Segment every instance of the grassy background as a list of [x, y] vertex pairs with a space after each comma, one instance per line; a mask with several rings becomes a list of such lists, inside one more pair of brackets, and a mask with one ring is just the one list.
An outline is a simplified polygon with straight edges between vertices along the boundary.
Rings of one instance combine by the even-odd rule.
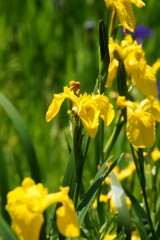
[[[69, 154], [67, 149], [66, 136], [71, 140], [69, 136], [69, 126], [66, 111], [67, 103], [65, 103], [57, 117], [49, 124], [45, 122], [45, 114], [52, 99], [52, 94], [57, 93], [62, 91], [64, 85], [68, 85], [70, 80], [80, 81], [81, 85], [81, 92], [92, 92], [98, 72], [98, 21], [107, 17], [103, 0], [99, 1], [93, 0], [78, 1], [70, 0], [66, 1], [62, 0], [25, 0], [23, 1], [17, 0], [12, 1], [6, 0], [0, 2], [0, 89], [18, 110], [22, 118], [28, 127], [42, 173], [42, 180], [51, 192], [57, 190], [61, 183]], [[9, 186], [12, 188], [19, 184], [24, 177], [30, 175], [30, 171], [27, 162], [26, 156], [20, 139], [12, 123], [1, 107], [0, 109], [0, 138], [9, 177]], [[149, 64], [152, 64], [160, 55], [159, 41], [160, 37], [160, 19], [159, 14], [160, 2], [155, 0], [145, 0], [146, 7], [142, 9], [134, 8], [138, 25], [142, 24], [152, 29], [153, 33], [152, 37], [144, 39], [144, 46]], [[93, 140], [89, 153], [85, 174], [89, 180], [95, 171], [94, 141]], [[123, 144], [116, 146], [116, 154], [123, 152]], [[87, 30], [86, 26], [88, 20], [93, 28]]]

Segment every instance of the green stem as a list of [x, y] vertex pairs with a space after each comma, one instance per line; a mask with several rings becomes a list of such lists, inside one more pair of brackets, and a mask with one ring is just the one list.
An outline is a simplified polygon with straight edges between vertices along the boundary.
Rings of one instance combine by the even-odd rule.
[[149, 206], [147, 198], [146, 187], [146, 180], [144, 170], [144, 160], [143, 151], [142, 149], [138, 149], [139, 160], [138, 163], [139, 161], [139, 166], [141, 177], [140, 179], [139, 177], [139, 179], [141, 186], [143, 194], [146, 210], [147, 215], [150, 227], [152, 234], [153, 239], [156, 240], [156, 236], [153, 226], [152, 220], [151, 218]]
[[82, 135], [82, 124], [79, 122], [75, 128], [74, 133], [73, 143], [75, 159], [76, 167], [76, 179], [77, 181], [75, 193], [75, 207], [76, 207], [78, 203], [78, 199], [80, 192], [80, 190], [83, 184], [82, 183], [83, 168], [84, 166], [85, 161], [89, 146], [90, 142], [90, 137], [88, 137], [85, 149], [83, 154], [83, 146], [82, 142], [84, 137], [84, 135]]

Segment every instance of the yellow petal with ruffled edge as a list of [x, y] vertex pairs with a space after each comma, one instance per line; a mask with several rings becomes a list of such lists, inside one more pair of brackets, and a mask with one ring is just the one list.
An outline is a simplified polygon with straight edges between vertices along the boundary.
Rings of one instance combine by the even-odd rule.
[[97, 94], [99, 95], [92, 95], [92, 100], [95, 105], [100, 112], [99, 114], [100, 116], [103, 120], [106, 126], [108, 126], [112, 121], [115, 115], [115, 113], [113, 109], [113, 105], [110, 103], [108, 98], [104, 95]]
[[135, 111], [135, 112], [127, 117], [127, 137], [129, 141], [134, 147], [141, 148], [152, 147], [154, 143], [155, 139], [155, 121], [151, 114], [143, 111]]
[[143, 100], [140, 104], [140, 108], [143, 110], [148, 112], [152, 114], [152, 115], [156, 121], [160, 122], [160, 101], [155, 98], [151, 96]]

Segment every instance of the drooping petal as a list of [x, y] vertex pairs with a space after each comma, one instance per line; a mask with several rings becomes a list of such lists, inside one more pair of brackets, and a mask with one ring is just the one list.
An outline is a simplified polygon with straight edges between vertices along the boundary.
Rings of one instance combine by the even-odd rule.
[[65, 99], [65, 98], [64, 94], [56, 94], [55, 93], [54, 98], [50, 106], [49, 106], [48, 110], [46, 114], [46, 121], [48, 122], [52, 120], [57, 114], [59, 111], [62, 104]]
[[108, 72], [107, 80], [105, 86], [106, 88], [110, 88], [112, 85], [112, 83], [114, 79], [116, 76], [119, 64], [119, 61], [116, 59], [112, 59], [114, 60], [110, 62]]
[[59, 230], [61, 234], [67, 237], [78, 237], [80, 234], [79, 226], [78, 225], [78, 221], [76, 215], [74, 206], [72, 201], [68, 198], [62, 201], [62, 206], [58, 208], [56, 212], [57, 220], [57, 225]]
[[80, 103], [79, 102], [78, 96], [77, 98], [76, 95], [71, 91], [70, 90], [68, 87], [64, 87], [64, 92], [63, 92], [59, 94], [54, 94], [54, 97], [52, 102], [48, 109], [47, 113], [46, 114], [46, 121], [48, 122], [52, 120], [57, 114], [58, 113], [63, 102], [66, 98], [69, 99], [76, 104]]
[[133, 83], [138, 89], [139, 90], [146, 96], [152, 96], [157, 97], [158, 93], [158, 91], [157, 87], [155, 74], [153, 68], [148, 65], [147, 64], [144, 74], [139, 77], [138, 76], [133, 78], [132, 79]]
[[135, 113], [127, 117], [127, 137], [129, 141], [134, 147], [141, 148], [152, 147], [154, 143], [155, 139], [155, 121], [151, 114], [146, 112], [133, 112]]

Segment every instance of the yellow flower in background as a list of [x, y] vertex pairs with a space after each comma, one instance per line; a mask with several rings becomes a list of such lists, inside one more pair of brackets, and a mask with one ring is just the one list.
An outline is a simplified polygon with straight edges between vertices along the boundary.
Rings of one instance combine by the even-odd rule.
[[158, 161], [160, 158], [160, 151], [156, 146], [151, 153], [151, 157], [154, 162]]
[[[109, 213], [114, 214], [115, 214], [116, 210], [116, 208], [114, 200], [112, 195], [112, 191], [111, 191], [107, 194], [102, 194], [101, 192], [99, 200], [100, 203], [105, 203], [109, 205], [106, 205], [109, 212]], [[126, 203], [129, 209], [131, 208], [131, 202], [129, 198], [127, 196], [126, 199]], [[96, 208], [97, 208], [97, 199], [95, 199], [95, 201], [93, 203], [93, 207]]]
[[129, 141], [134, 147], [141, 148], [152, 147], [154, 143], [155, 139], [155, 125], [156, 121], [160, 122], [160, 106], [159, 101], [152, 97], [144, 99], [144, 100], [139, 103], [137, 102], [127, 101], [126, 102], [125, 97], [118, 97], [117, 102], [118, 106], [122, 108], [127, 107], [127, 125], [126, 129], [127, 133], [127, 137]]
[[144, 3], [142, 0], [104, 0], [107, 7], [108, 8], [112, 8], [116, 10], [122, 26], [127, 29], [133, 32], [134, 31], [135, 23], [135, 19], [133, 11], [131, 2], [139, 8], [140, 8], [146, 5]]
[[[136, 169], [135, 165], [134, 163], [130, 163], [129, 165], [124, 168], [125, 169], [120, 170], [118, 166], [116, 166], [113, 170], [113, 171], [116, 175], [117, 179], [120, 181], [124, 180], [124, 179], [129, 177], [133, 174]], [[110, 184], [110, 177], [107, 177], [104, 181], [105, 184]]]
[[[111, 234], [107, 233], [104, 238], [104, 240], [114, 240], [117, 236], [117, 234], [115, 233]], [[140, 236], [139, 237], [136, 231], [132, 231], [132, 233], [131, 240], [140, 240], [141, 239]]]
[[84, 94], [77, 97], [68, 87], [64, 87], [64, 92], [63, 92], [59, 94], [54, 94], [54, 97], [52, 102], [48, 109], [46, 116], [46, 118], [47, 122], [51, 121], [57, 114], [59, 111], [62, 104], [65, 99], [70, 99], [74, 104], [73, 108], [72, 109], [80, 118], [82, 122], [85, 129], [91, 138], [94, 138], [98, 130], [99, 122], [99, 117], [101, 117], [104, 121], [105, 125], [108, 126], [112, 121], [114, 117], [114, 112], [113, 107], [109, 100], [106, 96], [98, 94], [97, 95], [93, 94], [92, 95], [85, 93]]
[[117, 234], [116, 233], [110, 234], [112, 233], [107, 233], [104, 238], [104, 240], [114, 240], [116, 238]]
[[[15, 233], [16, 233], [20, 240], [39, 240], [40, 231], [43, 223], [44, 222], [43, 213], [46, 208], [52, 204], [58, 202], [62, 203], [62, 207], [58, 208], [56, 213], [57, 217], [57, 225], [59, 230], [61, 234], [67, 237], [74, 237], [79, 236], [79, 229], [78, 222], [72, 200], [68, 197], [69, 188], [65, 187], [60, 189], [61, 191], [57, 193], [48, 194], [47, 188], [46, 190], [41, 183], [37, 184], [29, 177], [24, 179], [21, 186], [16, 188], [8, 193], [7, 198], [7, 202], [6, 209], [9, 213], [11, 217], [12, 223], [11, 227]], [[62, 225], [61, 220], [64, 220]]]

